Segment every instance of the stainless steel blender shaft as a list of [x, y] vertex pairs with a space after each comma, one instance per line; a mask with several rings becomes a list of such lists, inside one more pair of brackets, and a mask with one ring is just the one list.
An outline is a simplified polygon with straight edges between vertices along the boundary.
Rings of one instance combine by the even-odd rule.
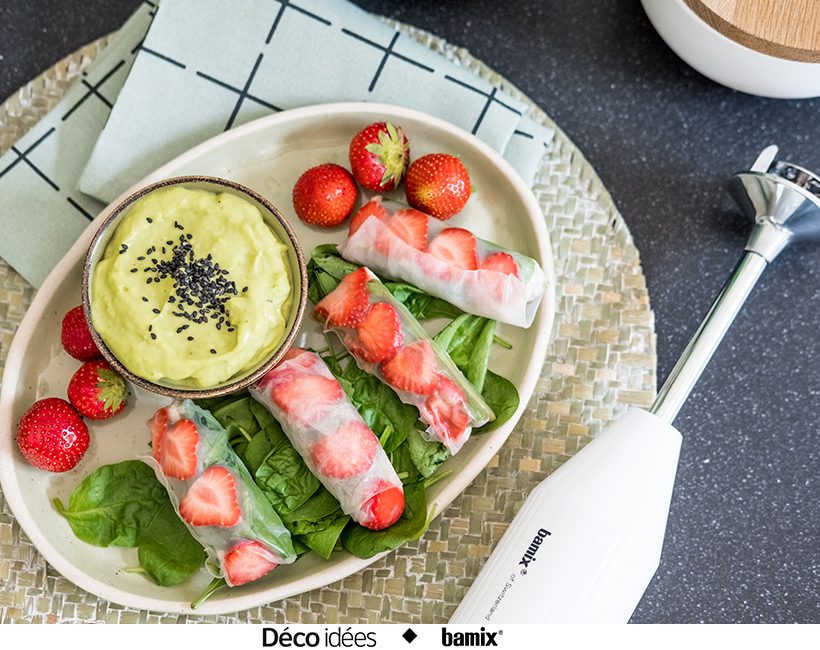
[[660, 390], [650, 410], [654, 414], [668, 423], [672, 423], [732, 323], [764, 270], [768, 264], [767, 260], [758, 253], [747, 251], [741, 259], [734, 272], [721, 291]]
[[775, 161], [777, 147], [772, 145], [762, 151], [750, 170], [736, 174], [730, 181], [730, 189], [739, 205], [755, 222], [744, 254], [732, 275], [721, 291], [659, 392], [650, 410], [664, 421], [671, 424], [765, 268], [794, 240], [820, 240], [820, 177], [802, 167], [787, 162]]

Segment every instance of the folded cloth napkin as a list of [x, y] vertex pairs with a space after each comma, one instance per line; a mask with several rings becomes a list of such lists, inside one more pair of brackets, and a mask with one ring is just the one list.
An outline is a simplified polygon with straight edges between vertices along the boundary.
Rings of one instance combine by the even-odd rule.
[[0, 158], [0, 256], [35, 287], [39, 287], [52, 269], [103, 206], [101, 202], [76, 191], [78, 180], [126, 77], [155, 10], [151, 3], [143, 3], [110, 43], [48, 114], [36, 124]]
[[[97, 65], [91, 87], [109, 73], [131, 46], [138, 54], [100, 135], [101, 118], [84, 130], [83, 145], [70, 161], [61, 149], [65, 128], [52, 113], [36, 130], [42, 138], [45, 122], [51, 124], [54, 147], [51, 172], [69, 164], [60, 187], [73, 189], [80, 165], [87, 161], [79, 181], [80, 191], [108, 203], [160, 165], [209, 137], [250, 120], [293, 107], [337, 101], [365, 100], [404, 105], [436, 115], [468, 130], [503, 154], [530, 183], [553, 132], [523, 115], [525, 106], [488, 82], [348, 2], [339, 0], [245, 0], [240, 6], [220, 0], [164, 0], [158, 10], [151, 1], [137, 13], [153, 21], [143, 41], [138, 27], [123, 29], [115, 45], [121, 53]], [[83, 224], [75, 218], [56, 232], [51, 222], [67, 222], [65, 206], [52, 205], [35, 223], [25, 215], [26, 194], [17, 192], [17, 201], [6, 202], [28, 236], [0, 244], [0, 254], [37, 286], [80, 231]], [[0, 159], [0, 174], [37, 140], [19, 142], [10, 160]], [[74, 202], [82, 204], [87, 215], [94, 215], [100, 205], [75, 192]], [[47, 231], [50, 245], [44, 250], [35, 240]], [[48, 189], [34, 186], [26, 189], [39, 197]], [[0, 177], [0, 198], [9, 186]], [[111, 78], [108, 98], [113, 101], [114, 84]], [[84, 90], [78, 86], [73, 91], [81, 98]]]

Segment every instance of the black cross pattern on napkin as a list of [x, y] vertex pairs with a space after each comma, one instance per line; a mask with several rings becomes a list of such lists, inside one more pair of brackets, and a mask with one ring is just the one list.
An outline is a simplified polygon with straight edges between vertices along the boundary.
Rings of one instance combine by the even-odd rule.
[[263, 58], [263, 54], [261, 52], [257, 58], [252, 70], [243, 88], [241, 89], [215, 78], [200, 71], [196, 71], [196, 75], [239, 95], [233, 110], [224, 129], [226, 131], [232, 127], [244, 100], [247, 99], [257, 104], [277, 112], [283, 109], [252, 95], [248, 92]]
[[150, 17], [147, 28], [142, 37], [139, 41], [131, 50], [131, 55], [134, 55], [137, 51], [141, 50], [156, 16], [157, 10], [157, 5], [149, 0], [144, 0], [144, 3], [154, 8], [148, 14]]
[[291, 8], [307, 16], [328, 26], [330, 26], [332, 23], [326, 19], [300, 7], [294, 4], [289, 0], [278, 0], [280, 6], [276, 16], [265, 41], [266, 45], [270, 43], [276, 31], [282, 17], [286, 9]]
[[56, 191], [60, 190], [59, 186], [52, 180], [38, 167], [30, 160], [27, 157], [30, 153], [51, 135], [56, 131], [55, 127], [51, 127], [48, 131], [39, 138], [22, 153], [16, 146], [12, 146], [10, 150], [16, 154], [17, 158], [4, 169], [0, 173], [0, 179], [21, 161], [24, 162]]
[[100, 87], [116, 73], [121, 67], [125, 65], [125, 60], [121, 60], [95, 84], [91, 84], [84, 77], [79, 82], [88, 89], [85, 94], [62, 116], [61, 120], [65, 121], [92, 95], [96, 97], [110, 109], [113, 107], [111, 101], [101, 94]]
[[496, 97], [497, 90], [494, 86], [489, 93], [483, 90], [453, 77], [449, 75], [445, 75], [445, 79], [459, 85], [485, 97], [486, 101], [473, 127], [471, 133], [476, 134], [490, 106], [494, 103], [498, 104], [517, 115], [521, 116], [523, 114], [518, 110], [502, 101]]
[[387, 61], [391, 56], [431, 73], [433, 73], [434, 69], [410, 58], [394, 51], [394, 47], [400, 35], [400, 32], [395, 32], [391, 40], [390, 44], [386, 47], [365, 37], [355, 33], [343, 27], [341, 31], [345, 34], [380, 50], [384, 53], [368, 89], [369, 93], [373, 91], [379, 79]]
[[67, 197], [67, 202], [89, 220], [93, 220], [94, 217], [89, 213], [77, 202], [71, 197]]
[[[10, 151], [16, 154], [17, 158], [2, 170], [0, 170], [0, 179], [21, 161], [25, 163], [55, 191], [60, 192], [59, 186], [42, 170], [29, 159], [28, 155], [43, 142], [56, 131], [56, 127], [52, 127], [41, 136], [24, 151], [20, 151], [16, 146], [12, 146]], [[89, 220], [94, 219], [80, 204], [70, 197], [66, 197], [68, 203]]]
[[181, 69], [185, 69], [186, 65], [174, 59], [152, 49], [148, 48], [141, 42], [137, 47], [138, 51], [145, 52], [159, 59], [169, 63]]
[[[534, 140], [535, 138], [533, 134], [523, 131], [517, 129], [513, 131], [513, 136], [522, 137], [529, 140]], [[541, 143], [545, 149], [549, 147], [549, 143], [545, 141]]]

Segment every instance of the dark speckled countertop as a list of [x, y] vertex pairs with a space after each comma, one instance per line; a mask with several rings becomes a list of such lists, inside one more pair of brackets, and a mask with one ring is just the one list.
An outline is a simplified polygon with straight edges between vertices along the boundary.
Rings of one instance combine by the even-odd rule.
[[[748, 232], [725, 190], [727, 176], [749, 165], [763, 146], [777, 142], [783, 158], [820, 170], [820, 100], [786, 101], [757, 98], [722, 88], [694, 71], [674, 55], [652, 29], [637, 0], [602, 1], [544, 0], [418, 0], [414, 2], [355, 0], [363, 8], [413, 24], [464, 47], [505, 76], [547, 111], [578, 145], [600, 175], [624, 217], [639, 248], [657, 321], [659, 377], [664, 379], [740, 255]], [[820, 250], [799, 246], [787, 252], [768, 270], [676, 421], [684, 442], [661, 567], [634, 614], [633, 622], [820, 622]], [[139, 0], [86, 0], [81, 4], [32, 0], [0, 3], [0, 97], [5, 97], [69, 52], [119, 27]]]

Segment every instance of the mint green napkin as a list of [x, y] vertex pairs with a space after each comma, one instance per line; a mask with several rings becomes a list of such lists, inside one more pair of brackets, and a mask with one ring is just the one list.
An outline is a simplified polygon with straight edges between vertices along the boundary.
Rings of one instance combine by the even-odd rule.
[[149, 3], [144, 3], [50, 113], [33, 127], [0, 158], [0, 255], [35, 287], [39, 287], [51, 270], [103, 206], [100, 202], [77, 191], [78, 180], [128, 73], [155, 10]]
[[[17, 148], [24, 151], [50, 128], [56, 129], [31, 153], [47, 152], [50, 160], [46, 172], [59, 178], [62, 206], [43, 182], [24, 169], [29, 187], [4, 201], [20, 226], [0, 247], [0, 254], [37, 286], [82, 229], [85, 217], [61, 195], [68, 194], [89, 215], [95, 215], [101, 205], [74, 190], [79, 169], [84, 165], [78, 188], [84, 193], [107, 203], [162, 164], [209, 137], [253, 119], [298, 106], [339, 101], [363, 100], [404, 105], [436, 115], [468, 130], [503, 154], [529, 184], [553, 132], [523, 115], [524, 105], [484, 80], [344, 0], [245, 0], [239, 5], [218, 0], [164, 0], [156, 13], [148, 2], [128, 24], [89, 75], [97, 84], [116, 61], [125, 60], [103, 87], [110, 104], [115, 99], [115, 80], [128, 69], [127, 53], [141, 41], [145, 20], [153, 20], [111, 112], [104, 103], [80, 128], [69, 128], [54, 111]], [[44, 203], [35, 220], [28, 217], [26, 206], [36, 200]], [[85, 94], [82, 82], [70, 92], [75, 102]], [[9, 192], [9, 184], [0, 176], [0, 198]], [[12, 152], [0, 160], [0, 173], [13, 158]], [[102, 103], [96, 95], [83, 102], [92, 106]], [[68, 96], [61, 110], [72, 104]]]

